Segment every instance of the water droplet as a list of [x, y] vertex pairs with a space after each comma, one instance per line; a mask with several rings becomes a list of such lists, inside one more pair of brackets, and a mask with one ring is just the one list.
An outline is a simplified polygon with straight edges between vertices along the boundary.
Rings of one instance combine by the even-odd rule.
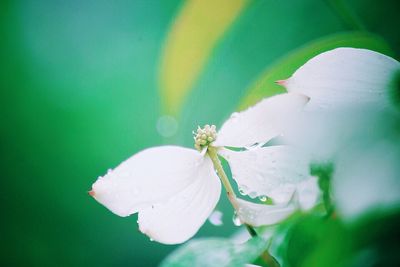
[[221, 226], [223, 223], [222, 219], [223, 213], [221, 211], [215, 210], [215, 212], [214, 210], [210, 216], [209, 215], [208, 221], [212, 224], [216, 226]]
[[239, 226], [243, 224], [242, 223], [236, 212], [237, 211], [235, 211], [232, 219], [233, 223], [235, 226]]
[[157, 121], [156, 128], [158, 133], [163, 137], [171, 137], [175, 135], [178, 129], [178, 124], [177, 120], [173, 117], [168, 115], [163, 115], [165, 116], [160, 116]]
[[267, 197], [265, 196], [259, 196], [259, 200], [263, 202], [266, 202], [267, 201]]
[[155, 240], [151, 238], [150, 237], [150, 241], [154, 242], [153, 241]]
[[112, 173], [112, 169], [108, 169], [107, 172], [107, 174], [111, 174]]
[[242, 195], [246, 195], [248, 194], [248, 190], [249, 190], [247, 186], [245, 185], [239, 185], [239, 189], [238, 189], [240, 194]]
[[243, 188], [239, 188], [239, 193], [244, 196], [245, 194], [246, 196], [246, 193]]
[[257, 197], [257, 192], [253, 191], [252, 191], [248, 193], [249, 197], [254, 199], [255, 198]]

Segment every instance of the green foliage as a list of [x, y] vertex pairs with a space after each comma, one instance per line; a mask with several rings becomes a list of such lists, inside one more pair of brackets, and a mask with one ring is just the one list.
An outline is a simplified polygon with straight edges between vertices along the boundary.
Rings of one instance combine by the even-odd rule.
[[355, 251], [354, 251], [351, 259], [354, 267], [373, 266], [400, 266], [400, 244], [399, 242], [400, 230], [399, 226], [400, 222], [400, 211], [398, 210], [382, 215], [372, 214], [367, 218], [360, 220], [350, 228], [353, 234]]
[[313, 176], [317, 176], [318, 178], [318, 183], [320, 188], [322, 192], [322, 195], [325, 208], [328, 216], [332, 213], [334, 208], [332, 203], [331, 200], [331, 182], [332, 176], [334, 172], [334, 168], [332, 163], [315, 163], [310, 166], [310, 174]]
[[341, 222], [336, 219], [332, 218], [327, 219], [316, 215], [308, 214], [310, 215], [299, 215], [293, 218], [278, 228], [276, 236], [283, 236], [278, 242], [275, 240], [272, 246], [273, 252], [282, 260], [282, 266], [288, 267], [303, 266], [343, 266], [350, 254], [351, 248], [351, 242], [350, 235]]
[[261, 253], [267, 248], [267, 242], [260, 238], [253, 238], [243, 244], [235, 244], [232, 240], [220, 238], [202, 238], [204, 239], [193, 240], [182, 246], [167, 257], [161, 265], [161, 267], [185, 267], [189, 266], [194, 267], [211, 267], [215, 266], [222, 267], [242, 267], [247, 263], [251, 263], [258, 258]]
[[328, 217], [311, 214], [298, 214], [285, 222], [277, 228], [273, 236], [270, 252], [279, 259], [283, 267], [316, 267], [320, 266], [333, 267], [391, 266], [399, 266], [400, 262], [400, 246], [398, 242], [400, 217], [398, 211], [382, 216], [372, 213], [368, 219], [365, 218], [354, 224], [350, 225], [343, 222], [334, 215]]

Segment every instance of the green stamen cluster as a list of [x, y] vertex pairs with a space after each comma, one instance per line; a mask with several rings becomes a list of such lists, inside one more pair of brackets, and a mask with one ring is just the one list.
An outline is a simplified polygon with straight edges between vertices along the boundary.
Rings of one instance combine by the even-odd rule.
[[198, 127], [197, 131], [193, 132], [195, 144], [194, 146], [198, 151], [202, 151], [205, 147], [209, 146], [212, 142], [216, 140], [217, 134], [215, 125], [211, 125], [211, 126], [207, 124], [202, 128]]

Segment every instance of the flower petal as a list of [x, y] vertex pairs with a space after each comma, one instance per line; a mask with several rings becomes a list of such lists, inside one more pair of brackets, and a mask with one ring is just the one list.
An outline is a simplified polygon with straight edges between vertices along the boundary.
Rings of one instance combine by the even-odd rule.
[[198, 171], [201, 168], [208, 168], [213, 171], [211, 164], [204, 162], [204, 158], [201, 154], [194, 150], [176, 146], [162, 146], [144, 150], [134, 155], [122, 163], [113, 170], [108, 172], [104, 177], [101, 177], [93, 184], [91, 193], [95, 199], [119, 216], [127, 216], [138, 211], [140, 209], [170, 197], [181, 191], [198, 179], [203, 179]]
[[234, 200], [236, 205], [237, 215], [242, 222], [255, 226], [270, 225], [275, 224], [285, 219], [297, 209], [308, 210], [314, 207], [318, 202], [321, 192], [318, 185], [318, 181], [316, 177], [311, 177], [297, 184], [296, 192], [291, 194], [291, 199], [285, 203], [273, 205], [258, 204], [239, 199]]
[[138, 222], [140, 231], [147, 235], [152, 239], [165, 244], [176, 244], [184, 242], [194, 235], [208, 218], [215, 207], [220, 195], [221, 187], [220, 181], [213, 169], [211, 161], [207, 156], [205, 159], [206, 164], [197, 170], [198, 174], [201, 179], [197, 179], [184, 190], [178, 193], [167, 201], [154, 204], [150, 207], [144, 209], [139, 212]]
[[248, 147], [257, 143], [262, 144], [267, 142], [271, 139], [283, 133], [287, 127], [307, 102], [308, 98], [302, 95], [294, 94], [281, 94], [263, 100], [254, 106], [242, 112], [232, 114], [230, 118], [225, 122], [218, 133], [217, 139], [214, 143], [215, 146]]
[[398, 210], [400, 206], [400, 181], [399, 177], [400, 169], [399, 161], [400, 157], [400, 148], [398, 144], [398, 140], [396, 137], [395, 142], [383, 141], [376, 145], [372, 144], [370, 148], [365, 148], [361, 150], [357, 149], [348, 153], [337, 162], [332, 187], [338, 212], [346, 219], [351, 221], [373, 212], [383, 213], [394, 210]]
[[357, 105], [373, 105], [379, 108], [383, 108], [389, 105], [390, 97], [389, 87], [395, 75], [400, 69], [400, 63], [389, 57], [371, 50], [351, 48], [339, 48], [318, 55], [310, 60], [301, 67], [287, 80], [279, 83], [286, 87], [289, 92], [301, 93], [310, 97], [310, 101], [305, 108], [308, 110], [312, 110], [338, 108]]
[[233, 177], [236, 181], [241, 191], [251, 197], [262, 196], [267, 196], [272, 198], [275, 203], [280, 203], [287, 202], [291, 197], [296, 187], [297, 183], [309, 177], [308, 161], [304, 154], [292, 147], [280, 145], [280, 146], [261, 147], [249, 150], [238, 152], [222, 148], [219, 152], [229, 163]]
[[320, 188], [318, 184], [318, 178], [316, 177], [311, 176], [311, 177], [303, 181], [298, 184], [296, 190], [297, 200], [299, 205], [302, 210], [309, 210], [315, 206], [320, 198], [321, 194], [321, 192]]
[[250, 202], [240, 199], [236, 199], [237, 211], [237, 215], [242, 222], [256, 227], [264, 225], [272, 225], [277, 223], [285, 219], [294, 212], [296, 208], [294, 203], [290, 202], [286, 204], [271, 205], [259, 204]]

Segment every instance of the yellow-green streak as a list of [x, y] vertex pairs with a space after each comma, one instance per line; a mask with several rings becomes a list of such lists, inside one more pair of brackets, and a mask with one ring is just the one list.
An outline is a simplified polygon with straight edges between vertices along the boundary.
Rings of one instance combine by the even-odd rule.
[[161, 60], [159, 80], [163, 103], [164, 112], [174, 116], [178, 114], [186, 96], [194, 84], [217, 44], [232, 25], [235, 20], [250, 2], [249, 0], [187, 0], [183, 5], [172, 24], [164, 45]]

